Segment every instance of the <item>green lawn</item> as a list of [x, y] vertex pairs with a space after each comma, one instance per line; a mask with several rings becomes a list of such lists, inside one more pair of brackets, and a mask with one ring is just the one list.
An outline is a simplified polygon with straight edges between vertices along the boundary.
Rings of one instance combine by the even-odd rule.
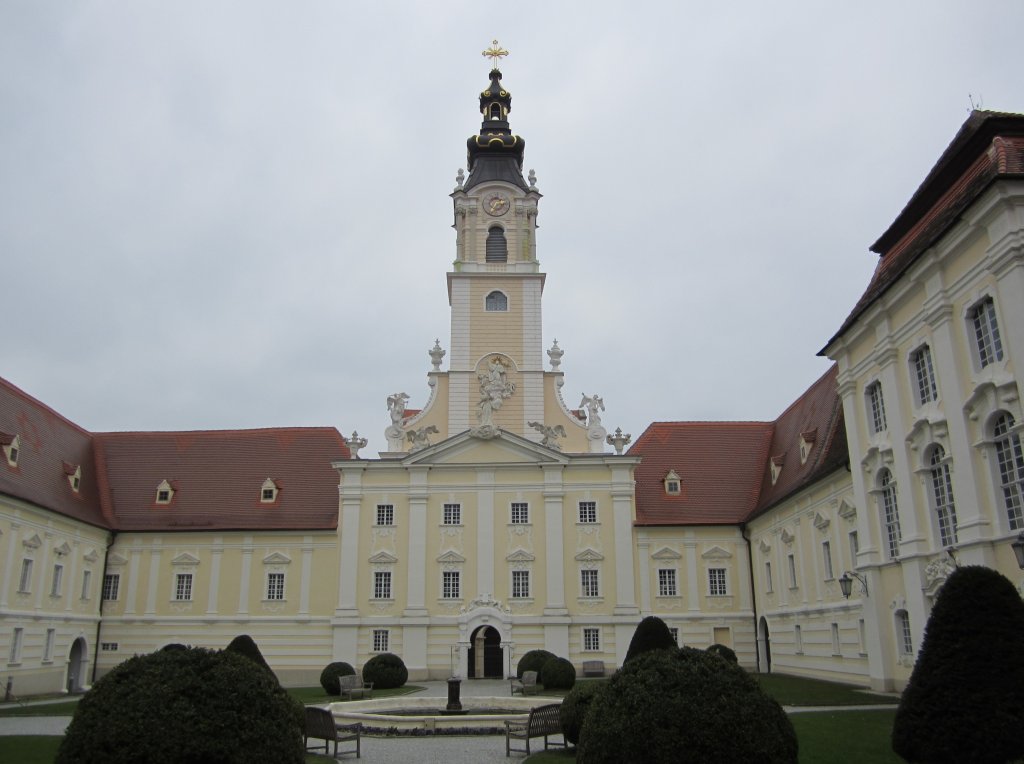
[[[286, 688], [290, 695], [306, 705], [317, 705], [335, 702], [349, 702], [348, 698], [344, 700], [337, 696], [332, 696], [325, 693], [321, 686], [314, 687]], [[400, 688], [373, 690], [368, 699], [377, 699], [408, 694], [423, 690], [423, 686], [405, 685]]]
[[78, 700], [77, 699], [39, 705], [6, 705], [0, 708], [0, 716], [72, 716], [77, 708]]
[[891, 750], [891, 733], [896, 710], [881, 709], [868, 711], [837, 711], [798, 713], [790, 716], [798, 736], [800, 752], [798, 761], [802, 764], [831, 764], [837, 761], [857, 762], [861, 764], [884, 764], [903, 761]]
[[899, 703], [896, 696], [885, 696], [863, 691], [863, 689], [851, 685], [777, 674], [756, 674], [756, 678], [764, 691], [783, 705], [807, 706], [840, 705], [870, 705]]
[[53, 764], [58, 749], [63, 738], [59, 736], [5, 736], [0, 739], [0, 764]]

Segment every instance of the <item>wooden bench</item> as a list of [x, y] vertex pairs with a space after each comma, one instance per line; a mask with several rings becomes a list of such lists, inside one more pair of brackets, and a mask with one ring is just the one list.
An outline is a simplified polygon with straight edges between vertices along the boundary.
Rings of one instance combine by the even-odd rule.
[[347, 695], [351, 700], [357, 696], [364, 697], [372, 690], [373, 684], [364, 682], [360, 674], [354, 674], [350, 675], [344, 675], [339, 677], [340, 696], [344, 699]]
[[510, 678], [510, 696], [518, 693], [525, 695], [538, 693], [540, 688], [537, 683], [538, 671], [525, 671], [521, 679], [514, 677]]
[[584, 661], [582, 665], [582, 673], [584, 677], [601, 677], [605, 676], [605, 669], [604, 662], [599, 660], [592, 660], [588, 661]]
[[[331, 712], [327, 709], [311, 706], [306, 706], [305, 713], [304, 746], [309, 751], [309, 738], [324, 739], [324, 754], [328, 754], [330, 741], [334, 743], [334, 758], [339, 756], [338, 746], [339, 742], [355, 742], [355, 750], [343, 750], [340, 754], [355, 753], [357, 758], [361, 758], [360, 741], [362, 725], [358, 723], [347, 725], [337, 725]], [[313, 749], [318, 750], [320, 745], [315, 745]]]
[[[544, 750], [548, 749], [549, 745], [553, 747], [568, 747], [564, 737], [562, 742], [549, 741], [549, 735], [562, 735], [560, 720], [560, 703], [539, 706], [531, 710], [527, 722], [506, 721], [506, 757], [510, 756], [512, 751], [530, 753], [530, 738], [544, 736]], [[525, 741], [525, 749], [512, 748], [512, 740], [520, 740]]]

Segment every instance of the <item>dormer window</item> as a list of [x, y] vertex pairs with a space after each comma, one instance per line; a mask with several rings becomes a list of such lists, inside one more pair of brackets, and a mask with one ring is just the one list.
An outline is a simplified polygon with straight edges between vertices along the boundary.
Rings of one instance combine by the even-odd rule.
[[169, 481], [165, 479], [158, 486], [156, 492], [156, 503], [158, 504], [165, 505], [170, 504], [176, 491]]
[[20, 448], [20, 436], [0, 432], [0, 445], [2, 445], [4, 454], [10, 467], [17, 467]]
[[805, 464], [810, 455], [817, 437], [817, 429], [801, 432], [799, 445], [801, 464]]
[[773, 456], [770, 461], [771, 483], [775, 485], [781, 473], [784, 461], [784, 454], [782, 455]]
[[75, 493], [79, 492], [81, 480], [81, 469], [80, 465], [73, 465], [63, 461], [63, 469], [66, 476], [72, 489]]
[[263, 483], [261, 487], [261, 503], [275, 503], [280, 489], [278, 485], [275, 481], [268, 477]]
[[666, 494], [679, 496], [681, 493], [681, 480], [677, 473], [672, 469], [664, 478], [664, 485]]

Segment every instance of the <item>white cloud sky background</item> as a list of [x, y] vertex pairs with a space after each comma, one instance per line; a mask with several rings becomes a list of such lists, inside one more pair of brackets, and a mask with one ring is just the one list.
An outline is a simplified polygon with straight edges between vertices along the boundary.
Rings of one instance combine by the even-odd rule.
[[605, 424], [639, 435], [652, 420], [773, 420], [830, 365], [816, 355], [864, 291], [877, 258], [867, 249], [894, 219], [968, 116], [969, 93], [987, 109], [1024, 112], [1019, 39], [1024, 7], [1018, 2], [712, 3], [227, 2], [2, 2], [0, 6], [0, 273], [6, 330], [0, 343], [0, 374], [89, 431], [322, 425], [369, 437], [368, 454], [385, 449], [386, 395], [405, 390], [422, 407], [435, 336], [447, 350], [450, 324], [445, 277], [455, 254], [451, 193], [468, 137], [479, 130], [478, 95], [488, 81], [489, 62], [479, 54], [495, 37], [512, 53], [500, 66], [513, 99], [510, 126], [526, 140], [525, 170], [535, 168], [541, 193], [537, 255], [545, 272], [544, 345], [560, 340], [569, 406], [585, 391], [605, 397]]

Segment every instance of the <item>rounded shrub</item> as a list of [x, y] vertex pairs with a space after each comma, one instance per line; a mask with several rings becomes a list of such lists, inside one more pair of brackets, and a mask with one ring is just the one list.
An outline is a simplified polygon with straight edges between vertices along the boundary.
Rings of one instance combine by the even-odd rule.
[[566, 741], [573, 745], [578, 744], [585, 716], [593, 700], [606, 684], [601, 681], [583, 681], [575, 684], [563, 701], [560, 708], [560, 722]]
[[664, 621], [656, 616], [648, 616], [643, 619], [637, 627], [630, 642], [624, 662], [628, 662], [632, 658], [638, 655], [652, 650], [663, 649], [675, 649], [677, 645]]
[[517, 665], [516, 676], [521, 679], [525, 671], [538, 671], [538, 682], [542, 682], [542, 672], [544, 664], [549, 660], [556, 657], [552, 652], [541, 649], [527, 651], [520, 659]]
[[400, 657], [391, 653], [382, 653], [372, 657], [363, 666], [363, 677], [364, 681], [373, 683], [375, 689], [387, 689], [400, 687], [404, 685], [408, 678], [408, 670]]
[[893, 750], [907, 761], [943, 763], [950, 762], [1004, 762], [1024, 759], [1024, 648], [1020, 639], [1024, 631], [1024, 603], [1011, 582], [997, 571], [978, 565], [954, 569], [939, 592], [927, 624], [914, 669], [900, 700], [892, 732]]
[[253, 671], [252, 661], [233, 652], [192, 648], [160, 652], [128, 659], [101, 678], [80, 701], [57, 754], [56, 764], [191, 764], [203, 761], [213, 764], [300, 764], [304, 761], [303, 738], [304, 711], [302, 704], [290, 697], [267, 671]]
[[675, 650], [655, 650], [644, 653], [625, 663], [592, 700], [580, 733], [577, 761], [586, 764], [613, 764], [638, 760], [651, 764], [697, 764], [701, 762], [757, 762], [761, 764], [795, 764], [798, 747], [794, 728], [779, 704], [762, 691], [756, 681], [741, 668], [702, 650], [683, 648]]
[[332, 662], [323, 669], [320, 676], [320, 683], [325, 692], [329, 695], [336, 696], [340, 695], [340, 689], [339, 676], [354, 675], [356, 670], [347, 662]]
[[553, 657], [544, 663], [539, 677], [543, 677], [543, 685], [545, 689], [571, 689], [576, 682], [576, 671], [574, 666], [568, 659], [560, 657]]
[[239, 635], [234, 638], [225, 649], [229, 652], [234, 652], [248, 658], [265, 669], [273, 675], [273, 672], [269, 665], [266, 661], [254, 640], [248, 635]]
[[734, 664], [739, 664], [738, 657], [734, 650], [728, 646], [716, 643], [709, 646], [705, 651], [711, 654], [716, 655]]

